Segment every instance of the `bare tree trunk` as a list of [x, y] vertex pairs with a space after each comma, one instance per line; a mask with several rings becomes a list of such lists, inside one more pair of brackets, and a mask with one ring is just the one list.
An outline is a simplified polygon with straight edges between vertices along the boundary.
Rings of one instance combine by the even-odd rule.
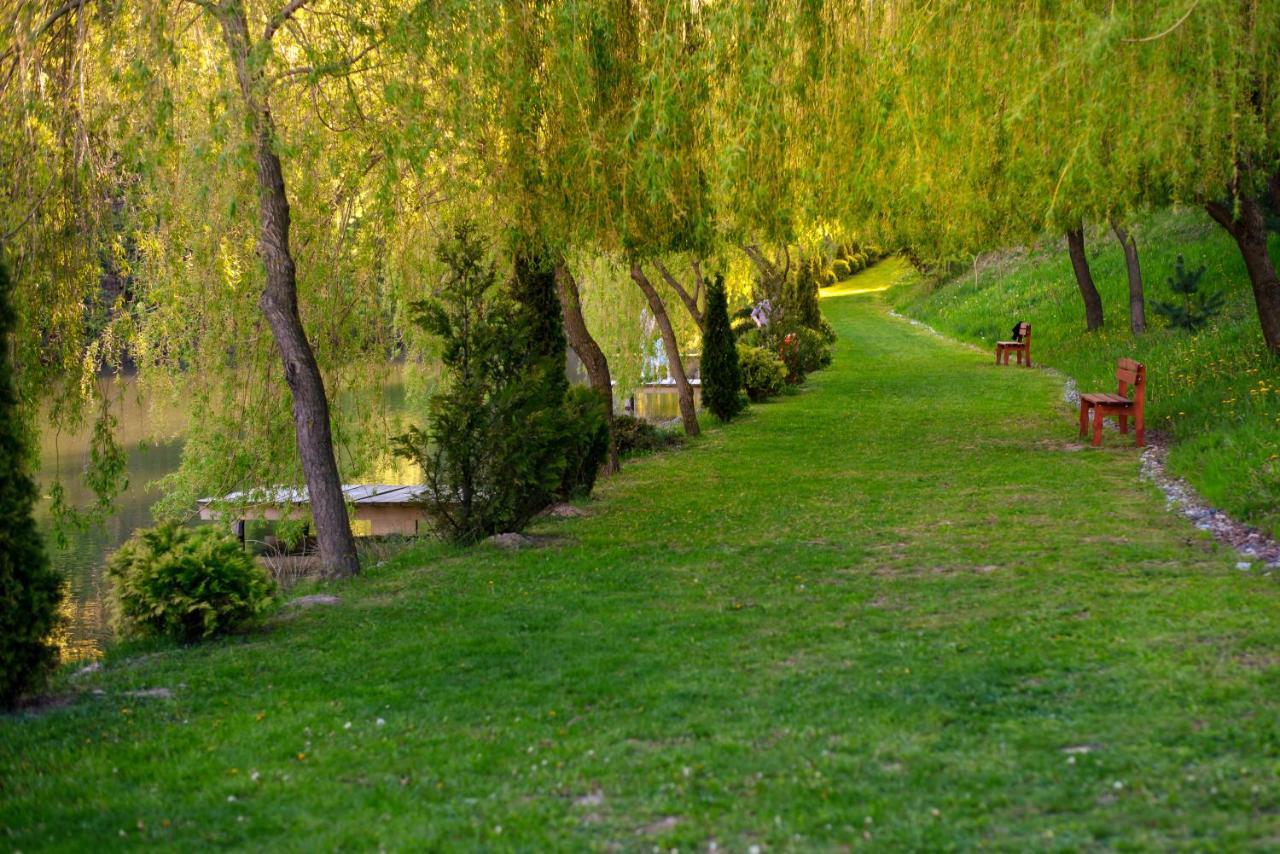
[[295, 266], [289, 244], [290, 214], [280, 160], [274, 150], [274, 124], [259, 74], [250, 68], [251, 44], [243, 5], [238, 2], [219, 7], [219, 18], [247, 111], [254, 144], [260, 211], [259, 253], [266, 271], [266, 284], [259, 301], [281, 355], [285, 378], [292, 394], [296, 439], [308, 488], [310, 505], [322, 562], [329, 574], [352, 575], [360, 570], [332, 444], [329, 408], [321, 374], [298, 312]]
[[613, 474], [620, 470], [620, 464], [616, 436], [613, 425], [614, 415], [613, 391], [609, 367], [604, 353], [589, 331], [582, 312], [578, 285], [570, 270], [562, 261], [555, 268], [555, 281], [564, 321], [564, 326], [569, 344], [585, 366], [591, 385], [603, 399], [605, 403], [610, 437], [608, 458], [603, 470], [607, 474]]
[[1114, 233], [1121, 245], [1125, 256], [1129, 289], [1129, 310], [1131, 331], [1136, 334], [1144, 333], [1146, 328], [1144, 289], [1136, 241], [1117, 221], [1113, 220], [1111, 224]]
[[1098, 292], [1092, 278], [1085, 251], [1083, 225], [1067, 232], [1068, 249], [1077, 282], [1085, 307], [1087, 330], [1094, 331], [1104, 326], [1103, 306]]
[[631, 277], [644, 294], [661, 332], [670, 372], [677, 386], [681, 414], [685, 433], [689, 436], [697, 436], [700, 432], [692, 389], [684, 371], [677, 340], [664, 305], [656, 290], [643, 272], [641, 265], [634, 261], [631, 266]]
[[1238, 215], [1226, 204], [1211, 201], [1204, 206], [1208, 212], [1235, 240], [1242, 255], [1251, 282], [1266, 347], [1272, 353], [1280, 356], [1280, 278], [1267, 250], [1267, 231], [1261, 205], [1256, 197], [1243, 195], [1238, 198], [1239, 211]]

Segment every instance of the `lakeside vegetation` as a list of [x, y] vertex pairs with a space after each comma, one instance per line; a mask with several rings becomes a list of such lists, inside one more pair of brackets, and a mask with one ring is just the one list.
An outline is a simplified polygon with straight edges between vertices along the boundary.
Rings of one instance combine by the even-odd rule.
[[[1148, 331], [1140, 335], [1130, 333], [1124, 258], [1119, 244], [1105, 233], [1090, 243], [1089, 262], [1107, 313], [1106, 327], [1083, 336], [1084, 315], [1065, 248], [1059, 241], [983, 257], [947, 281], [930, 284], [924, 277], [892, 293], [891, 301], [901, 311], [949, 335], [987, 347], [1007, 337], [1014, 322], [1025, 319], [1033, 324], [1033, 353], [1036, 364], [1050, 366], [1078, 380], [1081, 390], [1113, 391], [1116, 359], [1129, 356], [1148, 365], [1147, 426], [1169, 435], [1171, 472], [1186, 478], [1210, 502], [1235, 516], [1280, 536], [1280, 367], [1257, 358], [1262, 342], [1247, 276], [1232, 240], [1199, 211], [1171, 210], [1143, 218], [1136, 226], [1148, 302], [1175, 299], [1167, 283], [1181, 254], [1191, 267], [1205, 266], [1202, 288], [1225, 296], [1224, 310], [1205, 329], [1192, 333], [1168, 327], [1153, 316]], [[1271, 235], [1271, 256], [1280, 259], [1280, 237]]]
[[988, 358], [888, 318], [881, 294], [823, 300], [839, 336], [834, 363], [796, 395], [778, 399], [678, 450], [637, 460], [605, 485], [584, 518], [541, 521], [535, 531], [553, 542], [516, 552], [426, 544], [324, 590], [341, 603], [281, 613], [263, 630], [196, 647], [117, 647], [93, 675], [59, 675], [58, 690], [78, 692], [75, 703], [35, 718], [0, 718], [0, 825], [11, 848], [68, 847], [91, 837], [102, 844], [263, 847], [703, 848], [818, 848], [867, 842], [888, 847], [1249, 847], [1280, 833], [1276, 778], [1275, 579], [1233, 569], [1234, 556], [1164, 510], [1162, 496], [1137, 477], [1137, 450], [1119, 445], [1098, 453], [1075, 450], [1075, 425], [1051, 374], [990, 368]]

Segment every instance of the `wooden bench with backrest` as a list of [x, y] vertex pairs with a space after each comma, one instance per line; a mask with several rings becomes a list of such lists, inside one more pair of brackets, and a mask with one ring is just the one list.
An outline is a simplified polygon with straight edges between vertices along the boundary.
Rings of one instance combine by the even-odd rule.
[[1020, 365], [1024, 364], [1023, 354], [1025, 353], [1025, 367], [1031, 367], [1030, 345], [1031, 341], [1031, 325], [1026, 322], [1021, 322], [1015, 327], [1014, 336], [1015, 340], [996, 342], [996, 364], [1000, 365], [1003, 361], [1004, 366], [1009, 364], [1009, 355], [1012, 351], [1017, 354], [1017, 363]]
[[1146, 385], [1145, 366], [1131, 359], [1123, 358], [1118, 361], [1116, 375], [1118, 382], [1117, 394], [1101, 393], [1081, 394], [1080, 399], [1080, 436], [1087, 435], [1089, 427], [1089, 409], [1093, 410], [1092, 421], [1093, 427], [1092, 446], [1101, 446], [1103, 419], [1108, 415], [1116, 415], [1121, 434], [1128, 434], [1128, 419], [1132, 416], [1134, 420], [1136, 446], [1141, 447], [1145, 445], [1144, 420], [1144, 409]]

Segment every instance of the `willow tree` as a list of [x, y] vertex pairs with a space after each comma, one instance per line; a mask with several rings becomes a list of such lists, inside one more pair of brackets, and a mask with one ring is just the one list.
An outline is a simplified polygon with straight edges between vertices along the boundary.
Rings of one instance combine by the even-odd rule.
[[[38, 447], [30, 435], [40, 427], [36, 414], [45, 411], [54, 429], [75, 430], [88, 417], [94, 418], [96, 444], [85, 479], [97, 497], [92, 513], [101, 515], [124, 486], [121, 450], [112, 441], [112, 416], [96, 375], [99, 365], [92, 342], [104, 326], [107, 305], [122, 294], [126, 281], [119, 262], [125, 248], [113, 232], [122, 181], [117, 156], [100, 144], [118, 102], [93, 59], [106, 49], [98, 22], [102, 12], [89, 2], [34, 0], [16, 6], [0, 20], [0, 239], [16, 285], [12, 301], [16, 314], [10, 345], [21, 428], [28, 433], [24, 447]], [[63, 521], [74, 509], [66, 504], [60, 482], [51, 488], [53, 517]]]
[[[188, 504], [197, 489], [239, 489], [274, 483], [305, 483], [323, 564], [334, 574], [359, 570], [339, 473], [339, 452], [349, 473], [367, 471], [370, 447], [386, 447], [386, 436], [377, 434], [381, 371], [396, 345], [399, 298], [391, 249], [405, 246], [396, 214], [405, 186], [420, 183], [403, 165], [414, 140], [400, 132], [397, 99], [413, 101], [422, 94], [409, 55], [431, 37], [416, 6], [298, 0], [278, 5], [227, 1], [124, 7], [115, 22], [117, 75], [139, 66], [150, 70], [129, 85], [146, 138], [122, 126], [117, 135], [136, 153], [132, 168], [141, 178], [130, 202], [138, 288], [115, 327], [151, 384], [183, 389], [188, 405], [205, 411], [189, 427], [181, 471], [168, 485], [170, 505]], [[346, 404], [334, 409], [335, 394]]]

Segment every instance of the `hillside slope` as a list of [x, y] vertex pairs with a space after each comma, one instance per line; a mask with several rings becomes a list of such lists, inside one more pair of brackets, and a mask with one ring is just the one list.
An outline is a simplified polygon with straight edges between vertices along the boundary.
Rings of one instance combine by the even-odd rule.
[[[1095, 333], [1085, 333], [1084, 311], [1063, 242], [1039, 250], [980, 259], [976, 269], [933, 288], [917, 278], [889, 295], [898, 310], [957, 338], [986, 346], [1008, 335], [1016, 320], [1032, 322], [1035, 361], [1076, 377], [1082, 389], [1114, 391], [1115, 360], [1126, 355], [1146, 363], [1148, 371], [1148, 426], [1165, 431], [1173, 441], [1168, 467], [1188, 480], [1212, 503], [1243, 520], [1280, 535], [1280, 362], [1266, 356], [1251, 290], [1239, 252], [1229, 237], [1200, 211], [1166, 211], [1143, 220], [1135, 227], [1145, 281], [1149, 332], [1136, 338], [1129, 331], [1127, 280], [1121, 248], [1109, 232], [1094, 232], [1088, 245], [1091, 269], [1106, 309], [1106, 328]], [[1225, 294], [1226, 308], [1208, 328], [1195, 335], [1166, 327], [1153, 309], [1154, 302], [1174, 300], [1167, 283], [1180, 253], [1190, 268], [1206, 267], [1201, 288]], [[1272, 256], [1280, 260], [1279, 238], [1272, 243]]]

